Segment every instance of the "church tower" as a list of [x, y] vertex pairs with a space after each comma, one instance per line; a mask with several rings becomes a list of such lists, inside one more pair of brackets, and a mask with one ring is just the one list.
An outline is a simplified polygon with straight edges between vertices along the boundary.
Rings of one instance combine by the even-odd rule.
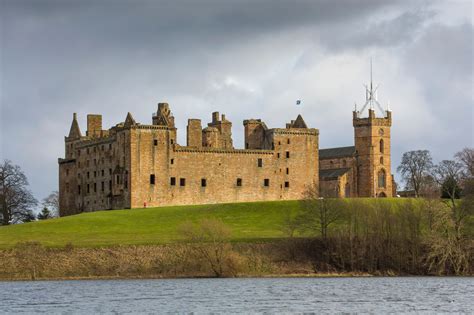
[[[392, 113], [388, 107], [384, 110], [377, 100], [377, 87], [374, 88], [372, 82], [372, 62], [371, 64], [371, 77], [370, 86], [366, 86], [366, 102], [361, 111], [357, 111], [357, 104], [353, 113], [353, 121], [355, 142], [357, 175], [357, 188], [359, 197], [393, 197], [392, 187], [391, 162], [391, 135]], [[363, 115], [367, 107], [368, 116]], [[377, 115], [375, 106], [381, 112]]]

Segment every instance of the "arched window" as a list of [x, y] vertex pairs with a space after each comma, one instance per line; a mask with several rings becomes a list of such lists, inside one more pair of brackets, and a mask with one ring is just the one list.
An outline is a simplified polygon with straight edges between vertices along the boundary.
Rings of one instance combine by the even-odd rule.
[[380, 146], [379, 150], [380, 148], [380, 153], [384, 154], [382, 153], [384, 153], [384, 142], [382, 138], [380, 141]]
[[386, 173], [383, 169], [378, 172], [378, 187], [381, 188], [385, 188], [386, 186]]
[[345, 159], [344, 158], [342, 165], [343, 163], [343, 167], [346, 167], [347, 165], [347, 163]]
[[383, 165], [384, 164], [384, 160], [383, 157], [380, 157], [380, 164]]

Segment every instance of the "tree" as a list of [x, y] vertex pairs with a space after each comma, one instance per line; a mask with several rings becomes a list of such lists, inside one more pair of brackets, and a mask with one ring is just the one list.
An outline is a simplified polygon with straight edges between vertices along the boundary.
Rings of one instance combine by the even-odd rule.
[[41, 212], [37, 215], [37, 219], [40, 220], [44, 220], [53, 218], [53, 216], [49, 209], [46, 207], [44, 207]]
[[474, 176], [474, 148], [464, 148], [463, 150], [455, 154], [455, 159], [456, 157], [457, 162], [461, 164], [463, 169], [463, 173], [464, 177], [468, 177], [473, 178]]
[[302, 201], [302, 208], [303, 210], [298, 220], [301, 224], [302, 228], [311, 231], [318, 230], [323, 240], [326, 241], [328, 236], [328, 232], [330, 227], [342, 218], [343, 210], [340, 204], [340, 200], [335, 198], [325, 198], [330, 192], [327, 195], [323, 189], [321, 192], [321, 198], [320, 196], [320, 192], [317, 185], [310, 185], [304, 193], [304, 197]]
[[447, 177], [441, 186], [441, 198], [447, 199], [451, 198], [451, 193], [453, 194], [453, 198], [456, 199], [460, 199], [461, 195], [461, 188], [458, 183], [454, 178], [450, 177]]
[[458, 206], [456, 199], [459, 198], [459, 183], [462, 176], [462, 164], [452, 160], [443, 160], [433, 169], [433, 176], [442, 188], [442, 196], [445, 196], [449, 201], [447, 204], [451, 210], [451, 214], [457, 239], [461, 237], [462, 222], [466, 219], [466, 214], [464, 210]]
[[433, 176], [438, 183], [441, 187], [442, 196], [444, 196], [452, 201], [453, 207], [455, 204], [454, 200], [459, 198], [459, 184], [462, 177], [462, 164], [458, 162], [451, 160], [442, 160], [438, 165], [434, 167], [433, 172]]
[[400, 172], [406, 185], [406, 189], [413, 189], [415, 192], [415, 196], [419, 198], [420, 193], [428, 178], [429, 178], [430, 172], [433, 166], [432, 158], [430, 152], [427, 150], [417, 150], [403, 153], [401, 164], [398, 166], [397, 171]]
[[219, 220], [213, 219], [201, 219], [198, 223], [186, 222], [179, 227], [179, 232], [189, 244], [193, 254], [199, 259], [201, 259], [207, 263], [217, 278], [228, 274], [235, 274], [236, 270], [235, 265], [232, 260], [233, 254], [232, 248], [229, 242], [229, 238], [231, 234], [229, 227]]
[[5, 160], [0, 166], [0, 219], [1, 225], [8, 225], [29, 220], [32, 209], [37, 204], [36, 200], [27, 188], [28, 184], [27, 178], [19, 166], [13, 165], [11, 161]]
[[57, 191], [52, 191], [48, 196], [44, 198], [42, 203], [43, 207], [48, 209], [50, 213], [50, 217], [49, 218], [57, 217], [59, 214], [59, 192]]

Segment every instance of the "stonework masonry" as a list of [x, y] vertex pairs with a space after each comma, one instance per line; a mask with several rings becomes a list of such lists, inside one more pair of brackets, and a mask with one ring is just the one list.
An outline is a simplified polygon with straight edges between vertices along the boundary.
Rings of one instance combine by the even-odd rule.
[[342, 197], [392, 197], [392, 177], [390, 171], [390, 140], [391, 112], [386, 111], [386, 117], [376, 118], [374, 112], [369, 110], [369, 117], [363, 119], [354, 111], [355, 146], [319, 150], [319, 130], [308, 127], [300, 115], [282, 128], [269, 128], [259, 119], [244, 120], [245, 149], [234, 149], [231, 130], [232, 123], [217, 112], [212, 113], [212, 120], [204, 129], [200, 119], [188, 119], [186, 146], [178, 145], [174, 118], [167, 103], [159, 103], [151, 125], [143, 125], [136, 122], [131, 114], [127, 114], [125, 121], [106, 130], [102, 129], [102, 115], [87, 115], [87, 134], [82, 135], [75, 113], [69, 134], [65, 139], [65, 157], [58, 160], [59, 166], [60, 216], [99, 210], [199, 204], [301, 199], [308, 186], [318, 184], [322, 195]]

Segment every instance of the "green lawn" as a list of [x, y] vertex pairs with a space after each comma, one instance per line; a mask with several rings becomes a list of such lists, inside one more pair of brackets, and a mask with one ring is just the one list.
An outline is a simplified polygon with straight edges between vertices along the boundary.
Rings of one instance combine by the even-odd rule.
[[296, 209], [299, 205], [298, 201], [278, 201], [276, 202], [263, 202], [167, 207], [141, 209], [102, 211], [30, 223], [0, 227], [0, 248], [10, 247], [21, 241], [37, 241], [47, 246], [56, 247], [65, 245], [69, 242], [76, 246], [91, 247], [124, 244], [161, 244], [173, 242], [179, 240], [177, 228], [181, 223], [187, 220], [195, 221], [205, 217], [219, 218], [232, 228], [232, 236], [235, 241], [243, 241], [257, 239], [279, 238], [284, 237], [280, 227], [287, 209]]
[[[297, 211], [301, 205], [298, 201], [276, 201], [272, 202], [237, 203], [208, 205], [161, 207], [157, 208], [105, 211], [87, 213], [56, 219], [9, 226], [0, 226], [0, 248], [6, 248], [14, 246], [17, 242], [36, 241], [50, 247], [62, 247], [69, 243], [79, 247], [91, 247], [132, 244], [163, 244], [175, 242], [180, 240], [178, 229], [179, 225], [187, 220], [196, 221], [202, 218], [219, 218], [232, 229], [232, 241], [244, 241], [267, 240], [285, 237], [282, 226], [288, 211]], [[422, 200], [399, 198], [389, 198], [387, 199], [355, 199], [360, 200], [369, 207], [375, 203], [387, 204], [383, 207], [396, 212], [404, 202], [413, 202], [418, 203]], [[344, 199], [350, 205], [352, 199]]]

